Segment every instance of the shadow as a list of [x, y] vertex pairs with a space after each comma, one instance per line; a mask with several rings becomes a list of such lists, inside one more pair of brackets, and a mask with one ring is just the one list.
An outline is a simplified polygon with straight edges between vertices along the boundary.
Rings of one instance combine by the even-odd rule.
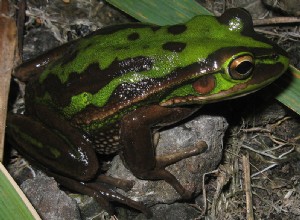
[[272, 95], [275, 97], [288, 88], [293, 81], [296, 80], [291, 71], [289, 67], [288, 70], [280, 77], [273, 83], [269, 86], [266, 88], [269, 88], [270, 92], [272, 92]]

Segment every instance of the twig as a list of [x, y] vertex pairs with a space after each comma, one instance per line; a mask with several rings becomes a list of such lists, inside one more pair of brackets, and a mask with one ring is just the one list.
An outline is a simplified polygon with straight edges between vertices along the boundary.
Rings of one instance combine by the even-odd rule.
[[287, 143], [283, 143], [285, 144], [281, 144], [275, 147], [261, 151], [264, 152], [266, 152], [264, 153], [272, 151], [277, 150], [287, 145], [290, 145]]
[[213, 171], [206, 173], [203, 174], [202, 181], [203, 197], [204, 207], [203, 205], [201, 216], [204, 216], [207, 210], [207, 201], [206, 192], [205, 183], [205, 179], [206, 175], [216, 173], [220, 170], [213, 170]]
[[293, 146], [289, 151], [285, 152], [278, 156], [278, 158], [283, 159], [285, 158], [283, 157], [290, 153], [294, 151], [295, 148]]
[[288, 143], [284, 140], [280, 138], [273, 135], [270, 135], [269, 138], [275, 143], [281, 145], [287, 144]]
[[252, 132], [256, 132], [267, 133], [271, 133], [271, 131], [270, 130], [258, 127], [251, 127], [253, 128], [242, 129], [240, 130], [247, 133], [250, 132], [248, 133]]
[[10, 82], [11, 73], [14, 65], [16, 46], [16, 28], [14, 19], [9, 16], [9, 5], [8, 1], [0, 1], [0, 163], [3, 159], [4, 143], [4, 137], [6, 121], [7, 104]]
[[249, 155], [247, 154], [248, 155], [243, 155], [242, 159], [243, 163], [244, 176], [244, 180], [246, 199], [246, 205], [247, 209], [246, 210], [247, 216], [247, 220], [254, 220], [253, 208], [252, 197], [251, 181], [250, 176], [250, 170]]
[[251, 179], [252, 178], [258, 175], [263, 173], [268, 170], [278, 165], [277, 163], [273, 163], [275, 164], [271, 164], [271, 165], [267, 167], [262, 170], [261, 170], [258, 172], [251, 175]]
[[274, 18], [258, 19], [254, 19], [253, 22], [254, 26], [267, 25], [274, 25], [286, 23], [290, 24], [291, 23], [300, 23], [300, 18], [298, 17], [272, 17]]
[[282, 159], [275, 156], [264, 152], [265, 151], [260, 151], [248, 146], [244, 144], [243, 143], [242, 147], [250, 150], [259, 154], [269, 157], [273, 159]]

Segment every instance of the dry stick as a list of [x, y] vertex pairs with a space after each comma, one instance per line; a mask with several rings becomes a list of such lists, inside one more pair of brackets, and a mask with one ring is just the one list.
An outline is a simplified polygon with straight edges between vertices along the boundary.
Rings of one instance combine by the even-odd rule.
[[247, 220], [254, 220], [253, 208], [252, 199], [252, 191], [251, 186], [250, 171], [249, 154], [245, 155], [243, 155], [242, 159], [243, 163], [244, 177], [244, 181], [246, 197], [247, 217]]
[[14, 19], [9, 16], [9, 4], [7, 0], [2, 0], [0, 3], [0, 63], [0, 163], [3, 159], [4, 145], [4, 139], [7, 109], [7, 104], [9, 91], [10, 79], [12, 70], [14, 65], [16, 46], [16, 27]]
[[213, 174], [213, 173], [217, 173], [219, 171], [217, 170], [213, 170], [215, 171], [211, 171], [203, 174], [202, 179], [202, 185], [203, 195], [203, 199], [204, 205], [202, 209], [201, 216], [204, 216], [206, 214], [208, 206], [207, 205], [207, 197], [205, 183], [205, 179], [206, 175]]
[[253, 22], [255, 26], [264, 25], [270, 25], [286, 23], [298, 23], [300, 22], [300, 18], [298, 17], [273, 17], [275, 18], [258, 19], [254, 19]]

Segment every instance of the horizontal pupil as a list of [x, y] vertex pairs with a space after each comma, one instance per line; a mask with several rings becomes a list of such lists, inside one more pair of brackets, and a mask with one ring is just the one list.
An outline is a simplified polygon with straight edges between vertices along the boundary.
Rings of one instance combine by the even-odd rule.
[[253, 63], [252, 63], [249, 61], [244, 61], [238, 65], [235, 69], [238, 73], [243, 74], [248, 74], [248, 73], [253, 67]]

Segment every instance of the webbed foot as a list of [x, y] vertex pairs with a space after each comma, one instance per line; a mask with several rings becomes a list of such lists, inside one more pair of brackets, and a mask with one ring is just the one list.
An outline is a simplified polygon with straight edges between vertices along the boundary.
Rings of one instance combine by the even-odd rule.
[[[142, 204], [124, 196], [114, 190], [112, 186], [111, 188], [108, 183], [115, 179], [112, 177], [100, 176], [96, 181], [86, 182], [80, 182], [67, 177], [62, 176], [52, 173], [49, 174], [54, 177], [57, 181], [67, 188], [83, 194], [88, 195], [92, 197], [111, 215], [115, 214], [115, 209], [111, 206], [110, 202], [116, 202], [120, 203], [137, 210], [141, 211], [148, 218], [152, 217], [152, 213], [149, 208]], [[121, 185], [128, 189], [129, 185], [123, 183]], [[116, 184], [119, 185], [120, 182]]]

